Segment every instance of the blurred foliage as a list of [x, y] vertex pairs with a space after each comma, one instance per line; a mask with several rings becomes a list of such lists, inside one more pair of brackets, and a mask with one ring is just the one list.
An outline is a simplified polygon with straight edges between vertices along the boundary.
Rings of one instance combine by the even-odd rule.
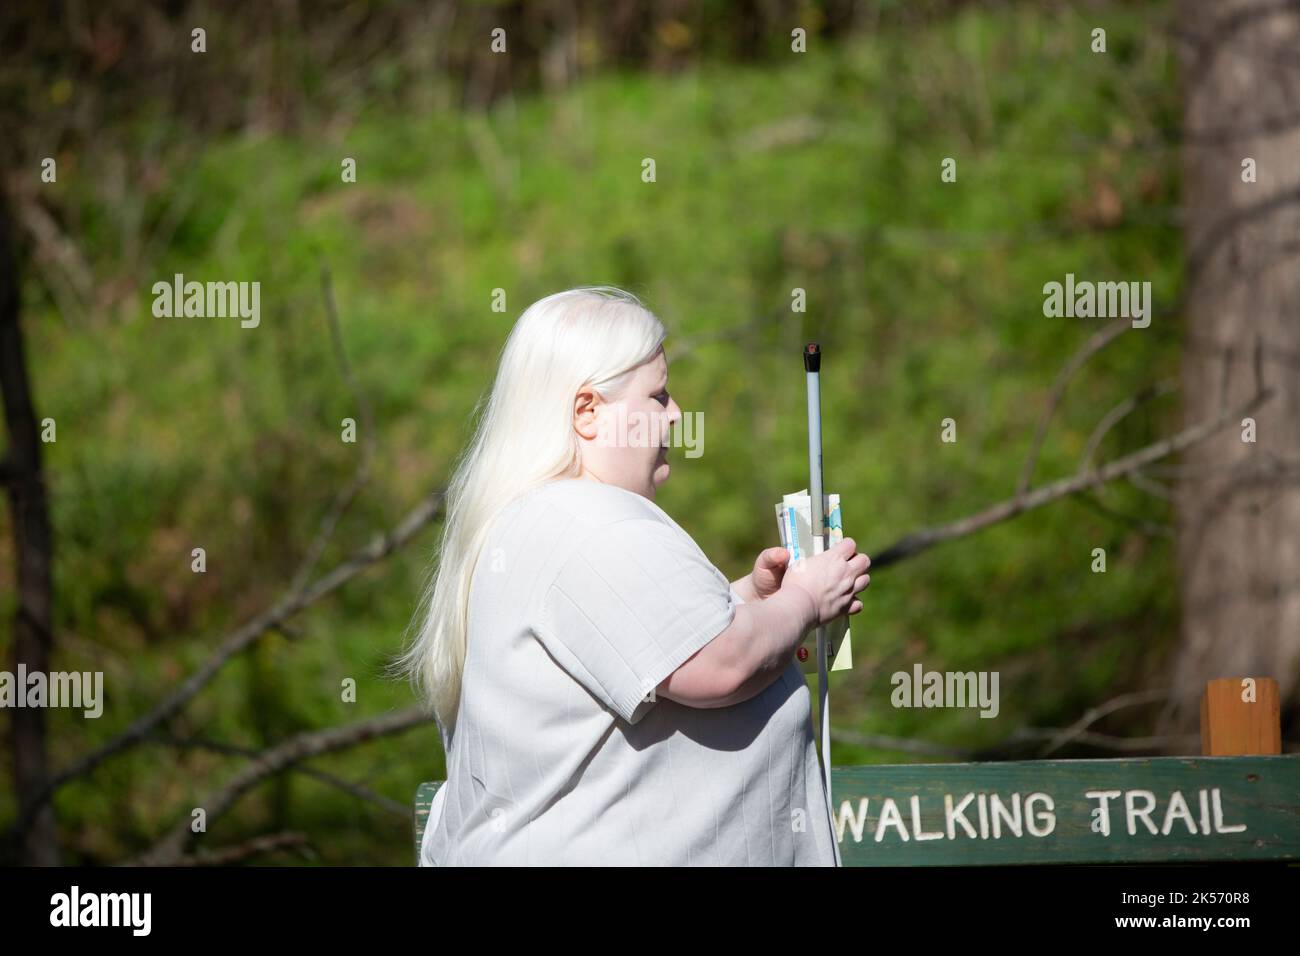
[[[39, 414], [58, 421], [58, 443], [46, 446], [56, 537], [57, 668], [105, 670], [107, 706], [99, 721], [51, 710], [51, 759], [57, 769], [121, 730], [200, 665], [218, 636], [280, 596], [336, 491], [349, 480], [360, 446], [339, 442], [340, 420], [358, 413], [332, 352], [319, 281], [322, 264], [331, 270], [347, 355], [377, 420], [374, 475], [319, 564], [327, 569], [447, 479], [511, 323], [532, 300], [574, 284], [611, 283], [636, 291], [670, 328], [673, 394], [685, 410], [705, 413], [705, 455], [672, 454], [673, 476], [657, 498], [733, 580], [776, 538], [772, 503], [807, 484], [802, 343], [822, 342], [826, 486], [843, 496], [847, 532], [870, 554], [911, 530], [957, 518], [1012, 495], [1054, 375], [1100, 320], [1044, 318], [1042, 284], [1065, 277], [1151, 281], [1160, 313], [1149, 329], [1128, 333], [1082, 370], [1059, 411], [1036, 471], [1039, 481], [1072, 473], [1095, 424], [1113, 405], [1176, 370], [1180, 240], [1173, 215], [1177, 154], [1160, 139], [1179, 113], [1172, 52], [1157, 21], [1166, 8], [975, 5], [875, 6], [856, 32], [793, 57], [784, 23], [749, 57], [710, 47], [740, 40], [700, 33], [734, 6], [713, 2], [694, 20], [627, 32], [658, 48], [688, 45], [693, 55], [664, 69], [619, 47], [560, 87], [490, 97], [481, 110], [418, 71], [404, 45], [342, 74], [311, 45], [331, 31], [346, 39], [349, 10], [386, 11], [392, 4], [329, 5], [305, 40], [290, 97], [297, 122], [256, 123], [252, 101], [206, 74], [215, 126], [179, 109], [164, 86], [200, 84], [173, 60], [144, 97], [85, 137], [61, 140], [59, 183], [39, 188], [94, 275], [94, 298], [78, 311], [59, 306], [48, 267], [33, 259], [24, 314]], [[874, 574], [864, 613], [853, 621], [855, 670], [833, 680], [835, 727], [976, 748], [1002, 740], [1024, 724], [1060, 726], [1108, 695], [1151, 685], [1177, 628], [1172, 549], [1082, 501], [1066, 501]], [[436, 537], [430, 528], [413, 545], [293, 621], [299, 641], [271, 632], [173, 720], [170, 733], [258, 748], [302, 729], [342, 724], [413, 702], [380, 671], [403, 641]], [[111, 761], [56, 800], [68, 858], [108, 862], [142, 848], [243, 762], [240, 757], [148, 745]], [[211, 828], [209, 846], [289, 827], [312, 835], [324, 863], [410, 863], [410, 823], [299, 773], [253, 792]], [[418, 781], [444, 775], [433, 725], [313, 763], [406, 805]], [[890, 708], [890, 674], [920, 661], [928, 669], [995, 669], [1001, 673], [1001, 714]], [[245, 331], [235, 319], [154, 319], [149, 287], [173, 276], [261, 282], [262, 326]], [[1124, 419], [1101, 454], [1136, 448], [1176, 425], [1172, 405], [1158, 403]], [[1120, 486], [1102, 493], [1108, 507], [1154, 520], [1168, 516], [1162, 503]], [[836, 764], [916, 759], [836, 742]], [[86, 84], [110, 80], [112, 71], [48, 89], [73, 109]], [[210, 72], [240, 54], [210, 32]], [[13, 580], [8, 515], [4, 516], [0, 571]], [[1088, 50], [1094, 24], [1109, 29], [1109, 54]], [[342, 678], [358, 680], [358, 703], [339, 702]], [[358, 183], [339, 182], [342, 158], [357, 159]], [[1107, 574], [1090, 573], [1092, 548], [1107, 549]], [[958, 160], [957, 183], [940, 183], [942, 158]], [[191, 548], [207, 549], [207, 573], [190, 572]], [[807, 289], [808, 313], [791, 312], [791, 289]], [[642, 158], [657, 160], [657, 183], [641, 182]], [[958, 442], [938, 440], [946, 417], [957, 420]], [[496, 287], [508, 292], [507, 314], [489, 310]], [[92, 38], [109, 28], [88, 12]], [[139, 16], [175, 25], [156, 7]]]

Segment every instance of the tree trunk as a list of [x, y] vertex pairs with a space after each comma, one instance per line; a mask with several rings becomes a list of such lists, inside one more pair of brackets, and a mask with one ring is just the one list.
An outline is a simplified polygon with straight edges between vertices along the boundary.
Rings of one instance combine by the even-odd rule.
[[[10, 209], [0, 194], [0, 385], [9, 442], [0, 470], [7, 489], [13, 529], [18, 603], [15, 616], [14, 674], [21, 663], [29, 673], [36, 671], [48, 674], [52, 646], [51, 627], [51, 535], [41, 461], [41, 442], [27, 374], [20, 320], [20, 287], [17, 252]], [[23, 707], [10, 710], [10, 725], [14, 759], [14, 783], [20, 819], [26, 817], [48, 780], [45, 709]], [[53, 808], [46, 802], [21, 834], [21, 862], [31, 865], [56, 865], [58, 858]]]
[[[1191, 732], [1197, 724], [1198, 691], [1209, 678], [1268, 675], [1278, 680], [1285, 713], [1295, 703], [1300, 652], [1300, 332], [1300, 3], [1272, 0], [1182, 0], [1179, 21], [1187, 26], [1182, 52], [1185, 89], [1183, 199], [1188, 257], [1186, 334], [1182, 376], [1184, 412], [1189, 422], [1212, 416], [1222, 400], [1235, 403], [1249, 397], [1256, 386], [1255, 348], [1261, 347], [1259, 370], [1275, 396], [1255, 415], [1256, 442], [1244, 441], [1245, 425], [1224, 432], [1189, 452], [1177, 495], [1182, 630], [1172, 663], [1173, 685], [1181, 695], [1164, 713], [1160, 732]], [[1254, 160], [1256, 182], [1245, 181], [1247, 160]]]

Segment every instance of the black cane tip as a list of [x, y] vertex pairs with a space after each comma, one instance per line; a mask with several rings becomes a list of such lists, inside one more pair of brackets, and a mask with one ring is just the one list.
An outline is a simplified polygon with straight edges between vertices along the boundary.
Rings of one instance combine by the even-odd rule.
[[808, 372], [819, 372], [821, 355], [818, 343], [814, 342], [810, 342], [805, 347], [803, 353], [805, 369]]

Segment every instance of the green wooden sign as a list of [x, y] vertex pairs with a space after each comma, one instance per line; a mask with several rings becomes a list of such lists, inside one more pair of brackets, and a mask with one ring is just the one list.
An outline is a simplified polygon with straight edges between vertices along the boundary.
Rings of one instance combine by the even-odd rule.
[[[844, 866], [891, 866], [1239, 861], [1300, 859], [1300, 755], [857, 766], [832, 768], [834, 817]], [[420, 784], [415, 803], [415, 846], [417, 855], [430, 804], [440, 782]]]
[[414, 842], [416, 861], [418, 865], [422, 839], [433, 799], [439, 787], [441, 787], [444, 781], [422, 782], [417, 789], [414, 808]]
[[1300, 755], [1124, 759], [844, 767], [832, 769], [835, 817], [844, 866], [969, 865], [1271, 860], [1300, 858]]

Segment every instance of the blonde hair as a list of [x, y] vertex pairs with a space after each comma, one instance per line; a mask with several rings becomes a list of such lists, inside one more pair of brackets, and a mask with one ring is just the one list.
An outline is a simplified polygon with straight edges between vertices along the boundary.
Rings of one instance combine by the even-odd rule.
[[510, 500], [542, 483], [579, 474], [580, 444], [573, 426], [574, 400], [578, 389], [591, 385], [605, 400], [617, 400], [635, 369], [656, 355], [667, 333], [661, 322], [631, 293], [609, 286], [586, 286], [550, 295], [530, 305], [517, 320], [503, 347], [493, 387], [475, 409], [482, 414], [469, 445], [459, 459], [444, 497], [444, 524], [433, 570], [413, 623], [420, 628], [395, 665], [399, 673], [411, 680], [418, 696], [437, 722], [447, 748], [454, 732], [469, 635], [467, 631], [471, 577], [493, 518]]

